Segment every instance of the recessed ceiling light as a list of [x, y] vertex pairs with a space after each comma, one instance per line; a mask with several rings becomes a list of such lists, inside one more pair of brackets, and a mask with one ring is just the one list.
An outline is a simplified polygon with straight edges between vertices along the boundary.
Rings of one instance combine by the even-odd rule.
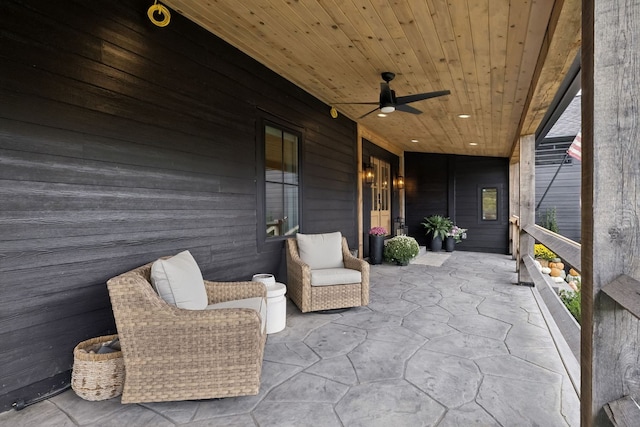
[[468, 144], [472, 146], [476, 146], [479, 144], [475, 142], [471, 142], [471, 143]]
[[420, 141], [417, 139], [411, 139], [411, 142], [416, 143]]
[[470, 114], [459, 114], [458, 117], [461, 118], [470, 118]]
[[383, 113], [378, 113], [377, 116], [380, 117], [387, 117], [387, 114]]

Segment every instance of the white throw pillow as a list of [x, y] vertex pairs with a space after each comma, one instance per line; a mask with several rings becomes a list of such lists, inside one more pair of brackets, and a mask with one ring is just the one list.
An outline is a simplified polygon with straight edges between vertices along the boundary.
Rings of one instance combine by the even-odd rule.
[[151, 271], [151, 281], [158, 295], [169, 304], [171, 304], [183, 309], [196, 310], [202, 310], [206, 308], [208, 304], [208, 300], [201, 272], [195, 260], [189, 251], [184, 251], [166, 260], [158, 260], [152, 264]]
[[296, 234], [299, 255], [303, 262], [308, 265], [311, 269], [344, 268], [342, 252], [342, 236], [340, 232], [332, 232], [334, 233], [316, 234]]

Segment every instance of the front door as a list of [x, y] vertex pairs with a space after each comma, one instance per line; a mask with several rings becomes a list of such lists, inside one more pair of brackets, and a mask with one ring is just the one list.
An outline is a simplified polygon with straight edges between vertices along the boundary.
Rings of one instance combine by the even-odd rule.
[[371, 164], [374, 170], [374, 181], [371, 185], [371, 193], [372, 197], [371, 204], [372, 208], [371, 213], [371, 227], [381, 226], [385, 228], [391, 234], [391, 168], [389, 163], [374, 157], [371, 157]]

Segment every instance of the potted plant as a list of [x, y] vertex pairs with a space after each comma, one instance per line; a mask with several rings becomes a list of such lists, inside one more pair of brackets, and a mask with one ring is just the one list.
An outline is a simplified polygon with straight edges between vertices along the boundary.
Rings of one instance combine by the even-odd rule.
[[453, 252], [456, 243], [460, 243], [464, 237], [465, 239], [467, 230], [459, 227], [457, 225], [453, 225], [447, 233], [445, 240], [445, 250], [448, 252]]
[[388, 234], [387, 230], [383, 227], [374, 227], [369, 230], [369, 264], [382, 264], [384, 245], [384, 237]]
[[417, 256], [419, 252], [419, 246], [417, 242], [414, 238], [405, 235], [401, 235], [389, 239], [384, 249], [384, 259], [389, 262], [395, 261], [399, 265], [408, 265], [409, 261]]
[[542, 268], [548, 268], [548, 264], [556, 258], [557, 258], [557, 255], [542, 244], [536, 243], [534, 246], [534, 258], [540, 263]]
[[452, 221], [447, 217], [440, 215], [433, 215], [424, 218], [425, 222], [421, 223], [425, 228], [428, 234], [432, 234], [431, 249], [433, 251], [440, 251], [442, 248], [442, 240], [446, 237], [447, 233], [452, 227]]

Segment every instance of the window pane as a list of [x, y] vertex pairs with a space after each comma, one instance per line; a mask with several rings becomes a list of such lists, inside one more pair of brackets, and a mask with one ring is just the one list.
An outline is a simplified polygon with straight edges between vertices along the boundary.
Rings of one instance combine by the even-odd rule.
[[482, 220], [497, 220], [497, 188], [482, 188]]
[[298, 184], [298, 140], [297, 136], [285, 132], [283, 135], [283, 148], [284, 182], [291, 184]]
[[285, 185], [284, 188], [285, 195], [284, 199], [285, 203], [285, 207], [284, 207], [286, 215], [285, 227], [283, 231], [284, 235], [292, 235], [297, 233], [299, 228], [298, 207], [298, 186], [293, 186]]
[[283, 186], [280, 184], [271, 183], [267, 182], [265, 190], [266, 214], [267, 236], [278, 236], [283, 234], [282, 229], [285, 215], [283, 209], [284, 202], [283, 191]]
[[266, 125], [265, 130], [265, 160], [266, 180], [274, 182], [282, 182], [282, 172], [283, 168], [282, 161], [282, 131]]
[[382, 187], [381, 196], [382, 200], [381, 201], [382, 206], [381, 207], [382, 210], [389, 210], [389, 189], [390, 169], [390, 165], [385, 162], [381, 162], [381, 177], [382, 181], [381, 186]]

